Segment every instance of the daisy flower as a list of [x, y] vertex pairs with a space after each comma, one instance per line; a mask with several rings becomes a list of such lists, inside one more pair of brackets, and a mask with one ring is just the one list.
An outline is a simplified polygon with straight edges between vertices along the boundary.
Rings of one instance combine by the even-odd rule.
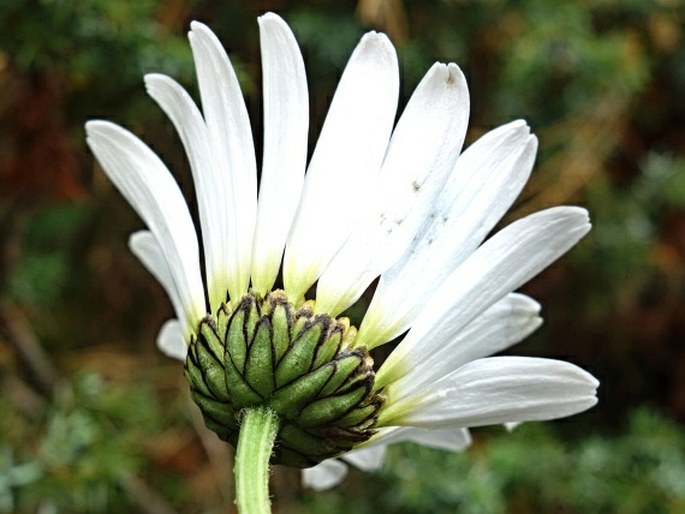
[[[400, 72], [395, 51], [387, 36], [372, 31], [361, 38], [342, 75], [311, 158], [306, 162], [309, 118], [307, 84], [302, 56], [291, 30], [281, 18], [271, 12], [259, 18], [263, 82], [264, 140], [259, 186], [254, 144], [247, 110], [231, 62], [216, 36], [205, 25], [193, 21], [189, 35], [198, 78], [202, 111], [174, 79], [157, 73], [145, 76], [147, 91], [173, 122], [190, 161], [197, 199], [200, 234], [196, 231], [189, 209], [173, 176], [156, 154], [130, 131], [107, 121], [89, 121], [86, 140], [108, 176], [149, 228], [131, 235], [130, 248], [167, 291], [177, 316], [162, 326], [157, 342], [163, 353], [185, 361], [185, 374], [208, 427], [229, 443], [239, 445], [252, 411], [265, 415], [255, 426], [273, 426], [265, 457], [267, 461], [305, 468], [304, 480], [316, 489], [331, 486], [343, 477], [347, 462], [367, 470], [379, 466], [387, 444], [404, 440], [457, 451], [470, 443], [468, 427], [558, 418], [584, 411], [596, 403], [597, 380], [580, 368], [559, 360], [506, 356], [489, 357], [524, 339], [541, 324], [538, 302], [514, 291], [576, 244], [591, 228], [586, 210], [576, 207], [556, 207], [532, 214], [487, 237], [524, 187], [536, 158], [537, 140], [524, 121], [514, 121], [490, 131], [462, 152], [469, 116], [469, 96], [465, 77], [456, 64], [435, 63], [421, 80], [396, 123]], [[374, 294], [358, 327], [341, 315], [376, 281]], [[380, 367], [373, 362], [373, 350], [392, 341], [400, 341]]]

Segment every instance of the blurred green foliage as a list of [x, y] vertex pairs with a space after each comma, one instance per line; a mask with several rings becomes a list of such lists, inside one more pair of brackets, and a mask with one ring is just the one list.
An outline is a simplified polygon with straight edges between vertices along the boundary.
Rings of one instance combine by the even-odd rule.
[[144, 463], [141, 451], [141, 440], [159, 430], [159, 407], [149, 392], [139, 383], [134, 391], [107, 385], [100, 376], [93, 374], [81, 374], [74, 377], [74, 382], [60, 389], [52, 405], [46, 410], [38, 423], [23, 415], [4, 398], [0, 397], [0, 502], [0, 512], [109, 512], [131, 506], [130, 502], [122, 492], [122, 486], [128, 476], [140, 470]]
[[489, 431], [487, 438], [477, 434], [475, 446], [469, 451], [457, 455], [413, 445], [393, 447], [383, 469], [370, 480], [357, 474], [342, 487], [342, 495], [332, 492], [305, 495], [304, 500], [309, 512], [324, 513], [344, 512], [443, 513], [479, 514], [547, 512], [586, 513], [676, 513], [685, 510], [685, 436], [681, 427], [646, 409], [632, 413], [626, 433], [618, 437], [590, 436], [571, 443], [560, 441], [548, 424], [529, 424], [521, 426], [511, 434]]
[[586, 310], [583, 314], [594, 317], [605, 315], [609, 309], [616, 307], [617, 300], [626, 303], [633, 302], [654, 272], [654, 263], [650, 262], [651, 253], [661, 237], [660, 230], [669, 214], [685, 208], [685, 159], [654, 153], [648, 155], [640, 166], [640, 174], [627, 184], [615, 185], [606, 177], [596, 180], [586, 194], [587, 207], [592, 213], [594, 228], [587, 244], [579, 246], [575, 254], [575, 262], [586, 300], [583, 305]]
[[22, 249], [22, 258], [17, 263], [9, 280], [7, 295], [17, 302], [28, 304], [38, 308], [55, 308], [63, 300], [70, 274], [73, 270], [70, 264], [74, 253], [77, 249], [73, 247], [86, 222], [89, 213], [85, 206], [79, 203], [54, 206], [36, 214], [29, 222], [22, 232], [22, 239], [19, 243]]
[[685, 513], [685, 431], [676, 421], [685, 421], [685, 106], [685, 5], [682, 0], [357, 0], [276, 0], [212, 2], [205, 0], [3, 0], [0, 4], [0, 512], [225, 512], [232, 496], [220, 474], [230, 470], [230, 454], [193, 422], [175, 380], [181, 380], [179, 366], [165, 366], [154, 348], [155, 333], [172, 312], [162, 290], [127, 252], [126, 237], [142, 224], [95, 168], [83, 142], [83, 122], [102, 116], [132, 127], [162, 155], [191, 199], [186, 160], [170, 125], [144, 92], [143, 73], [166, 72], [196, 94], [191, 54], [184, 35], [192, 18], [208, 22], [228, 48], [246, 94], [258, 148], [261, 130], [260, 67], [256, 15], [276, 9], [291, 25], [306, 57], [312, 118], [311, 150], [340, 74], [359, 37], [369, 28], [387, 32], [397, 47], [402, 74], [402, 104], [434, 60], [458, 62], [469, 79], [472, 107], [470, 141], [491, 127], [523, 116], [541, 140], [537, 170], [509, 219], [549, 205], [571, 203], [586, 205], [595, 229], [572, 253], [524, 289], [543, 304], [546, 326], [515, 352], [561, 356], [584, 366], [601, 378], [600, 405], [592, 412], [563, 423], [522, 425], [510, 435], [497, 430], [478, 431], [474, 447], [460, 456], [408, 445], [391, 449], [387, 464], [373, 478], [354, 471], [339, 490], [315, 494], [292, 487], [297, 474], [276, 471], [275, 492], [279, 512], [454, 512]]
[[[617, 437], [592, 435], [567, 442], [556, 435], [552, 424], [536, 423], [524, 424], [508, 434], [502, 428], [476, 432], [474, 448], [459, 455], [410, 444], [393, 446], [381, 470], [370, 476], [354, 470], [339, 489], [320, 493], [300, 492], [297, 504], [275, 504], [284, 512], [310, 512], [320, 514], [343, 512], [442, 513], [487, 514], [527, 512], [610, 513], [676, 513], [685, 508], [685, 434], [681, 427], [648, 408], [632, 412], [625, 432]], [[104, 381], [101, 376], [91, 373], [77, 375], [72, 383], [64, 387], [38, 424], [0, 396], [0, 512], [50, 512], [101, 513], [142, 508], [128, 494], [127, 482], [135, 473], [154, 472], [154, 481], [175, 483], [179, 477], [165, 469], [150, 469], [150, 445], [164, 430], [163, 406], [143, 379], [128, 386]], [[188, 488], [177, 488], [175, 495], [179, 505], [198, 506], [198, 500]]]

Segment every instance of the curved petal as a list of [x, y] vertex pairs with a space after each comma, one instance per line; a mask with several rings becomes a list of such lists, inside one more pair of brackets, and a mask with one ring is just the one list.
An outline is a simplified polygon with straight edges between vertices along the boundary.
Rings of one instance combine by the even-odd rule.
[[339, 484], [347, 474], [348, 468], [343, 461], [353, 465], [361, 470], [369, 472], [379, 469], [384, 459], [386, 451], [386, 445], [374, 445], [376, 446], [363, 447], [352, 450], [338, 458], [326, 460], [313, 467], [302, 470], [302, 480], [304, 485], [318, 491], [329, 489]]
[[395, 50], [385, 35], [372, 32], [363, 36], [348, 62], [332, 101], [306, 175], [301, 201], [287, 242], [283, 268], [285, 288], [293, 301], [298, 302], [319, 276], [321, 272], [346, 239], [367, 205], [371, 188], [375, 183], [389, 140], [396, 112], [399, 87], [399, 72]]
[[264, 145], [257, 220], [253, 251], [252, 274], [252, 289], [264, 295], [272, 288], [278, 274], [286, 238], [294, 217], [302, 187], [306, 162], [309, 115], [307, 83], [303, 59], [295, 38], [287, 24], [277, 15], [269, 13], [259, 18], [261, 41], [264, 118]]
[[373, 446], [363, 447], [349, 451], [340, 457], [345, 461], [364, 471], [368, 472], [378, 470], [381, 466], [385, 457], [387, 446], [385, 445], [377, 445]]
[[230, 196], [229, 183], [225, 171], [220, 169], [211, 151], [207, 127], [198, 108], [189, 95], [179, 84], [169, 77], [159, 74], [147, 74], [144, 79], [149, 94], [165, 112], [175, 126], [188, 157], [192, 172], [196, 194], [204, 249], [210, 310], [213, 313], [225, 299], [228, 281], [226, 263], [231, 250], [231, 239], [225, 220], [229, 218], [230, 204], [225, 200]]
[[391, 340], [408, 329], [431, 293], [478, 247], [515, 200], [528, 179], [534, 162], [537, 149], [537, 140], [523, 121], [515, 121], [491, 131], [479, 139], [461, 155], [430, 212], [425, 216], [426, 222], [401, 259], [382, 275], [377, 288], [359, 332], [359, 339], [372, 348]]
[[178, 320], [174, 319], [165, 322], [160, 331], [157, 338], [157, 346], [160, 351], [167, 356], [184, 362], [186, 358], [188, 347], [184, 339], [182, 327]]
[[336, 459], [328, 459], [313, 467], [304, 469], [303, 468], [301, 476], [303, 485], [318, 491], [328, 489], [340, 483], [347, 474], [347, 465]]
[[469, 114], [469, 101], [467, 84], [462, 72], [456, 65], [436, 63], [428, 72], [413, 94], [394, 131], [381, 170], [373, 207], [359, 229], [355, 231], [326, 268], [317, 285], [317, 309], [335, 316], [358, 299], [371, 282], [402, 255], [431, 209], [458, 157], [465, 136]]
[[229, 246], [230, 256], [224, 264], [228, 281], [228, 291], [233, 301], [248, 291], [257, 204], [257, 173], [254, 146], [249, 118], [237, 78], [227, 55], [214, 33], [206, 26], [198, 22], [192, 22], [189, 38], [195, 62], [204, 116], [207, 124], [212, 154], [230, 193], [224, 200], [228, 207], [228, 218], [224, 220], [232, 239]]
[[[154, 236], [150, 231], [144, 230], [133, 233], [129, 238], [129, 247], [132, 252], [155, 278], [165, 290], [174, 308], [175, 313], [180, 320], [185, 320], [183, 305], [175, 285], [170, 269], [161, 249]], [[190, 326], [183, 326], [183, 332], [188, 333]]]
[[415, 364], [408, 355], [429, 355], [437, 351], [438, 341], [455, 338], [466, 325], [507, 294], [522, 285], [566, 252], [590, 230], [590, 225], [587, 210], [576, 207], [557, 207], [538, 212], [516, 221], [493, 236], [468, 257], [466, 261], [449, 276], [426, 303], [407, 335], [393, 351], [383, 365], [383, 383], [387, 384], [403, 376]]
[[199, 252], [195, 230], [186, 203], [178, 186], [162, 161], [138, 138], [123, 128], [107, 121], [91, 121], [86, 124], [87, 142], [110, 179], [141, 217], [154, 235], [168, 266], [179, 300], [183, 307], [184, 326], [193, 327], [205, 314], [204, 290], [199, 267]]
[[548, 359], [521, 357], [492, 357], [471, 362], [446, 377], [441, 381], [412, 396], [398, 402], [387, 402], [387, 409], [382, 410], [379, 417], [379, 425], [406, 425], [430, 428], [463, 427], [472, 427], [504, 423], [547, 420], [564, 417], [581, 412], [595, 405], [598, 382], [593, 376], [576, 366], [566, 362]]
[[[439, 380], [469, 362], [501, 351], [519, 342], [529, 335], [543, 323], [539, 315], [540, 305], [530, 298], [520, 294], [512, 293], [503, 298], [470, 323], [454, 337], [446, 338], [442, 332], [437, 332], [433, 335], [437, 340], [434, 345], [434, 351], [428, 354], [411, 352], [405, 357], [413, 364], [407, 373], [386, 388], [385, 394], [394, 401], [410, 395]], [[380, 366], [376, 387], [382, 387], [385, 374]]]
[[466, 449], [472, 442], [471, 436], [469, 430], [465, 428], [455, 428], [430, 429], [402, 426], [404, 427], [394, 427], [380, 428], [377, 433], [369, 441], [369, 446], [378, 444], [381, 445], [386, 445], [404, 442], [413, 442], [424, 446], [456, 452]]

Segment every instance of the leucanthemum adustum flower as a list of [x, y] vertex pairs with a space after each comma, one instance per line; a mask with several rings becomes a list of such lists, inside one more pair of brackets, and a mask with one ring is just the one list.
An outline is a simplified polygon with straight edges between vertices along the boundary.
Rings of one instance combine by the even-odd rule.
[[[197, 72], [202, 113], [182, 86], [163, 74], [146, 75], [147, 91], [173, 122], [189, 159], [196, 191], [204, 262], [202, 267], [198, 235], [178, 185], [158, 156], [128, 130], [104, 120], [87, 123], [87, 141], [105, 172], [149, 228], [131, 235], [130, 248], [167, 291], [177, 316], [162, 326], [157, 343], [162, 352], [185, 361], [185, 374], [208, 427], [231, 444], [238, 442], [245, 411], [264, 408], [275, 420], [275, 443], [270, 461], [305, 468], [305, 482], [320, 489], [340, 481], [349, 462], [367, 470], [380, 464], [387, 443], [409, 441], [456, 450], [469, 445], [468, 427], [559, 418], [583, 411], [596, 403], [597, 380], [572, 364], [555, 360], [507, 356], [488, 357], [522, 340], [541, 324], [538, 303], [514, 291], [576, 244], [590, 229], [587, 211], [577, 207], [555, 207], [527, 216], [485, 239], [514, 201], [530, 176], [538, 144], [524, 121], [514, 121], [490, 131], [461, 153], [469, 115], [469, 97], [465, 77], [455, 64], [435, 63], [418, 85], [395, 125], [400, 77], [395, 50], [386, 36], [372, 31], [361, 38], [342, 75], [310, 161], [306, 163], [309, 116], [307, 84], [302, 56], [291, 30], [279, 16], [270, 13], [259, 18], [263, 79], [264, 138], [260, 185], [248, 113], [233, 68], [217, 37], [204, 24], [193, 22], [189, 36]], [[375, 292], [358, 328], [341, 315], [378, 279]], [[401, 338], [381, 366], [375, 365], [370, 351]]]

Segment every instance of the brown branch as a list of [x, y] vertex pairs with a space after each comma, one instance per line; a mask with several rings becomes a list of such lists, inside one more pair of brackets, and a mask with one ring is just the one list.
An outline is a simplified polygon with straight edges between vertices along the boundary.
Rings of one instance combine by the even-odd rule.
[[166, 500], [156, 491], [150, 487], [147, 483], [137, 476], [128, 475], [121, 478], [120, 482], [122, 486], [126, 491], [130, 497], [141, 509], [145, 514], [176, 514], [176, 512]]
[[30, 379], [40, 391], [50, 396], [55, 393], [60, 382], [61, 378], [48, 355], [42, 347], [39, 340], [22, 311], [15, 306], [3, 301], [0, 305], [0, 334], [14, 349], [22, 362], [30, 372]]

